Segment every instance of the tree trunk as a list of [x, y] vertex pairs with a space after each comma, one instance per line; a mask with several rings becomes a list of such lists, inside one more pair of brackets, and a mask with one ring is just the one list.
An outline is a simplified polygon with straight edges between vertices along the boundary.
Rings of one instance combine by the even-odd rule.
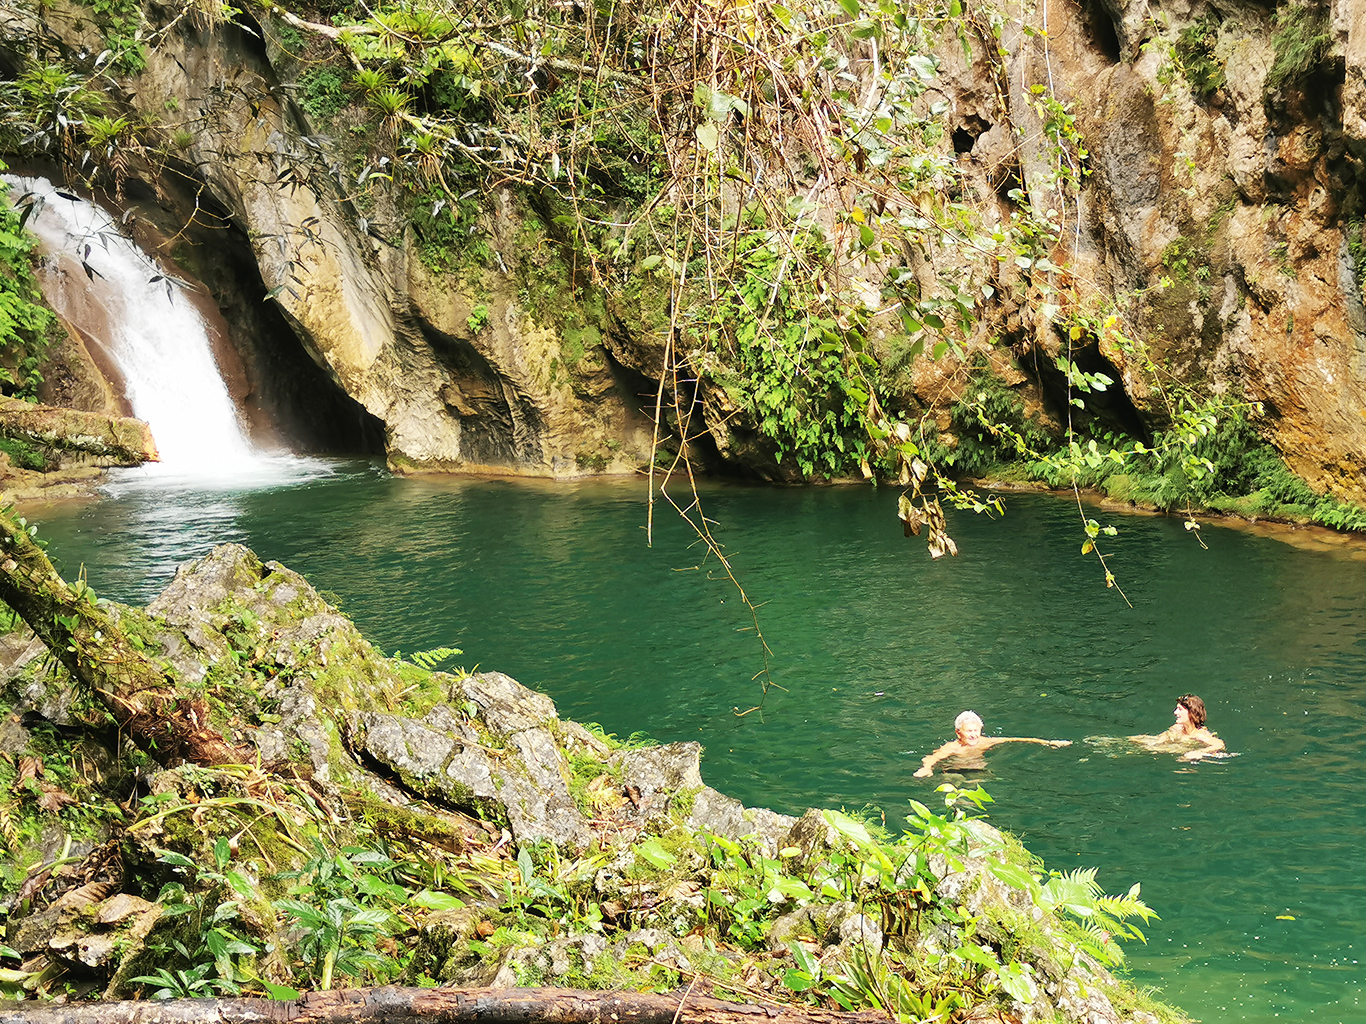
[[163, 764], [183, 759], [206, 765], [251, 762], [251, 752], [232, 746], [211, 726], [208, 707], [202, 699], [178, 695], [172, 677], [132, 645], [122, 629], [96, 603], [94, 594], [81, 580], [74, 588], [63, 580], [22, 521], [10, 510], [0, 511], [0, 599], [22, 617], [58, 660], [101, 701], [125, 733]]
[[33, 404], [17, 399], [0, 396], [0, 435], [45, 446], [86, 453], [111, 460], [121, 465], [137, 465], [160, 458], [147, 423], [136, 419]]
[[11, 1004], [0, 1010], [0, 1024], [258, 1024], [265, 1021], [290, 1021], [296, 1024], [529, 1024], [543, 1021], [549, 1024], [888, 1024], [889, 1017], [873, 1012], [846, 1013], [810, 1007], [739, 1004], [696, 995], [582, 991], [569, 989], [428, 989], [389, 987], [309, 993], [297, 1001], [271, 1001], [260, 999], [188, 999], [159, 1002], [121, 1002], [54, 1006]]

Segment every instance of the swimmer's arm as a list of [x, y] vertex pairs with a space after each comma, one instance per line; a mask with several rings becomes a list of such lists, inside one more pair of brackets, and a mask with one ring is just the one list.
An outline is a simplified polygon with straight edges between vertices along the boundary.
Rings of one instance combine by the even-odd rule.
[[1180, 739], [1180, 735], [1177, 729], [1174, 727], [1161, 733], [1153, 735], [1142, 734], [1128, 736], [1129, 740], [1146, 747], [1152, 747]]
[[958, 741], [949, 741], [922, 759], [921, 766], [913, 775], [919, 778], [931, 776], [935, 764], [949, 756], [960, 752], [961, 746]]
[[1183, 755], [1181, 759], [1187, 761], [1196, 761], [1213, 754], [1225, 751], [1225, 743], [1214, 734], [1210, 733], [1207, 737], [1200, 737], [1204, 745]]
[[1037, 744], [1056, 748], [1071, 745], [1072, 740], [1054, 740], [1038, 738], [1020, 737], [994, 737], [989, 739], [990, 745], [1009, 742], [1024, 742]]

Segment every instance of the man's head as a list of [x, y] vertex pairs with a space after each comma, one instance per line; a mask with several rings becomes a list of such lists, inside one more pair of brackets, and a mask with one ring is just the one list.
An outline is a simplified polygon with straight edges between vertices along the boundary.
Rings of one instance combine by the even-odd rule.
[[1184, 694], [1177, 699], [1177, 705], [1186, 709], [1191, 725], [1198, 729], [1204, 727], [1207, 718], [1205, 706], [1201, 698], [1192, 694]]
[[955, 720], [954, 727], [959, 741], [969, 746], [974, 745], [981, 736], [983, 724], [982, 719], [974, 711], [968, 710], [959, 714]]

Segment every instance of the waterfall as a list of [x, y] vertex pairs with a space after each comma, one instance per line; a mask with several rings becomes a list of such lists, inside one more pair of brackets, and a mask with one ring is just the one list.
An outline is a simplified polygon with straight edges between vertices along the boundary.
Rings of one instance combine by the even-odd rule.
[[205, 324], [179, 283], [121, 232], [106, 210], [59, 190], [46, 179], [4, 175], [12, 203], [27, 193], [40, 202], [26, 223], [55, 264], [56, 272], [42, 275], [45, 297], [58, 312], [99, 340], [121, 377], [133, 414], [149, 423], [163, 463], [151, 472], [161, 476], [213, 480], [254, 475], [268, 458], [254, 449], [245, 436], [236, 409], [216, 365]]

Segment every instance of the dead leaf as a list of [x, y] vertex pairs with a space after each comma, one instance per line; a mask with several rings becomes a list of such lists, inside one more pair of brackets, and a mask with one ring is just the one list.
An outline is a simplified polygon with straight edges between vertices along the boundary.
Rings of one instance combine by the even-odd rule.
[[42, 791], [38, 798], [37, 803], [40, 810], [47, 812], [59, 812], [63, 806], [77, 804], [79, 801], [58, 787], [45, 782], [39, 784]]
[[30, 755], [20, 757], [17, 768], [17, 773], [14, 786], [19, 787], [29, 780], [43, 775], [45, 770], [42, 760]]

